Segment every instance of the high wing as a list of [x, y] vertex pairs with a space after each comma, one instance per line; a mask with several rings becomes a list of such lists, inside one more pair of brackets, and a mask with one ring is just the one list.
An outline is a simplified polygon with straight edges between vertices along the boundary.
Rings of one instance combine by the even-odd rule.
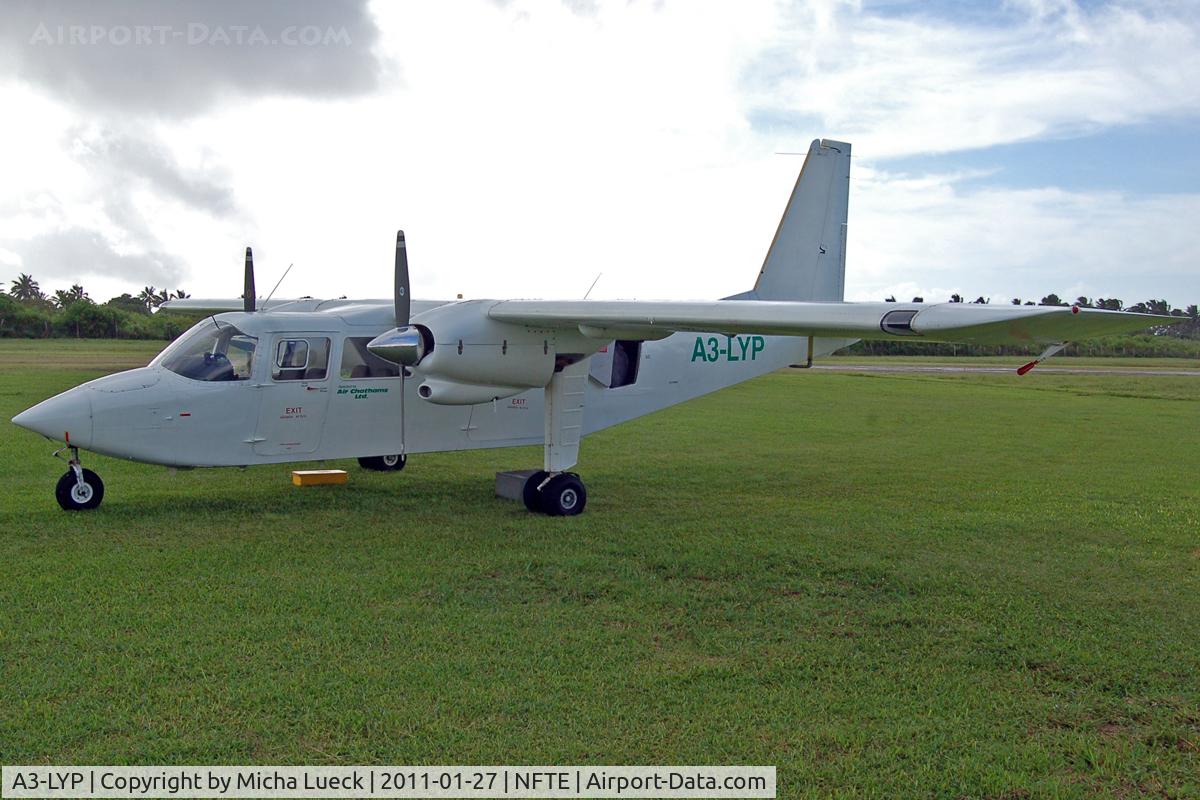
[[629, 301], [553, 301], [517, 300], [496, 302], [487, 313], [494, 320], [536, 327], [577, 328], [585, 335], [596, 338], [660, 339], [677, 331], [880, 339], [909, 338], [923, 341], [992, 344], [1050, 344], [1134, 331], [1181, 321], [1181, 318], [1074, 307], [1042, 306], [1007, 306], [959, 303], [917, 304], [721, 300], [708, 302]]
[[243, 311], [244, 301], [240, 298], [185, 298], [183, 299], [174, 299], [164, 302], [158, 307], [158, 311], [193, 314], [211, 314], [236, 311]]
[[[244, 310], [244, 300], [240, 298], [186, 298], [182, 299], [172, 299], [161, 304], [157, 310], [164, 312], [190, 314], [212, 314]], [[310, 298], [301, 298], [297, 299], [277, 299], [269, 302], [259, 301], [257, 311], [307, 310], [309, 309], [293, 307], [304, 301], [320, 302]], [[377, 302], [392, 302], [389, 300]]]

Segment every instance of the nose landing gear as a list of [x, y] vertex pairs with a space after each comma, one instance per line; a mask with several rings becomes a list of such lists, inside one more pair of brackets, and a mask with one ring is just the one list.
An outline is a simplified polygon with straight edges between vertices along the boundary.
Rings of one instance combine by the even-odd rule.
[[[58, 481], [55, 492], [56, 498], [61, 508], [68, 511], [79, 511], [96, 509], [101, 503], [104, 496], [104, 484], [96, 473], [88, 469], [82, 468], [77, 447], [67, 445], [70, 452], [68, 463], [69, 469]], [[60, 457], [61, 449], [53, 455]]]

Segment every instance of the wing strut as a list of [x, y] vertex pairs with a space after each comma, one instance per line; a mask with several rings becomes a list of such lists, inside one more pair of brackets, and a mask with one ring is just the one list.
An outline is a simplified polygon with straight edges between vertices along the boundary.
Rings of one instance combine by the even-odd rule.
[[544, 471], [553, 474], [568, 470], [577, 463], [583, 428], [584, 403], [590, 358], [583, 358], [555, 373], [544, 390], [545, 410]]

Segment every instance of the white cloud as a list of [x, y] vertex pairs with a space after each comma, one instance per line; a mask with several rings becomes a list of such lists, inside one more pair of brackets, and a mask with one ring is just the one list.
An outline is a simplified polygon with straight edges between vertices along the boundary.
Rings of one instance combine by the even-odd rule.
[[[852, 214], [847, 299], [878, 300], [892, 293], [903, 300], [919, 294], [929, 300], [944, 300], [955, 291], [971, 299], [981, 295], [1003, 303], [1015, 296], [1036, 300], [1053, 291], [1063, 297], [1118, 297], [1130, 302], [1161, 296], [1178, 303], [1192, 302], [1197, 290], [1195, 221], [1200, 213], [1200, 194], [1130, 195], [1118, 192], [1070, 192], [1055, 188], [1020, 190], [990, 188], [968, 181], [965, 175], [903, 177], [864, 168], [853, 185]], [[903, 278], [920, 275], [920, 284]]]
[[877, 157], [977, 148], [1164, 117], [1195, 116], [1200, 110], [1200, 84], [1190, 77], [1200, 73], [1200, 8], [1196, 3], [1107, 5], [1085, 10], [1073, 2], [1023, 4], [1031, 9], [1004, 27], [969, 24], [927, 16], [899, 18], [866, 14], [853, 5], [800, 5], [751, 70], [747, 84], [751, 104], [769, 118], [815, 117], [831, 135], [854, 142], [859, 153]]

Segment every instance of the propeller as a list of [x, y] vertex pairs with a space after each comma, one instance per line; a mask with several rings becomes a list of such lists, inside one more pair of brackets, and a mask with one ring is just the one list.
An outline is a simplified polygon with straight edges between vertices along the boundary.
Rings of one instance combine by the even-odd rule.
[[403, 328], [409, 325], [411, 305], [408, 262], [406, 249], [405, 236], [403, 230], [398, 230], [396, 241], [394, 289], [395, 324], [397, 328]]
[[396, 239], [394, 293], [394, 316], [395, 328], [377, 337], [367, 344], [367, 349], [378, 357], [405, 367], [416, 366], [433, 347], [433, 338], [426, 327], [419, 325], [410, 325], [411, 309], [411, 295], [405, 237], [403, 230], [398, 230]]
[[247, 246], [245, 252], [244, 291], [243, 295], [245, 312], [254, 312], [256, 309], [256, 293], [254, 275], [253, 260], [251, 247]]

